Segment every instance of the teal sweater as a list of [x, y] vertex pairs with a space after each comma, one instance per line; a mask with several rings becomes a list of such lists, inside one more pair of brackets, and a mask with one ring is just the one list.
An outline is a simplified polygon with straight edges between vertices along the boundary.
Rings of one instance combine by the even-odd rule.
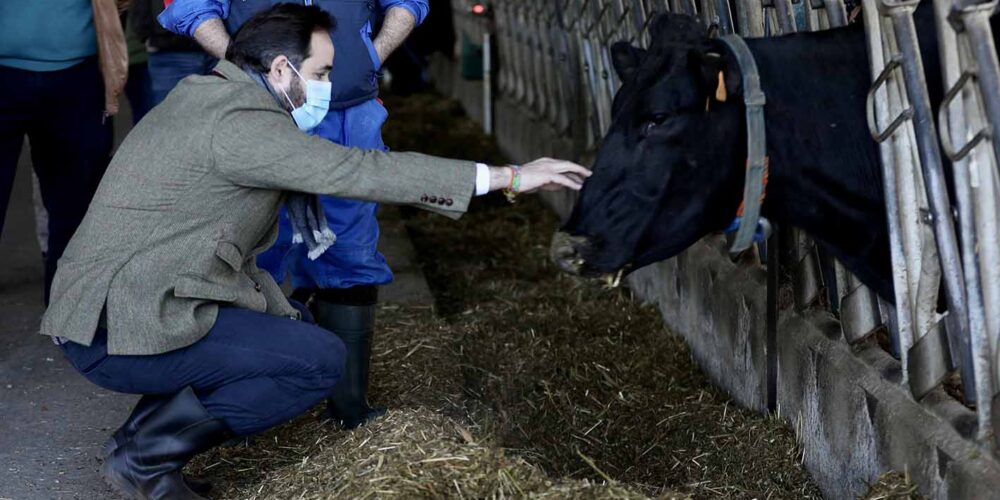
[[53, 71], [67, 68], [97, 53], [97, 43], [90, 0], [0, 0], [0, 65], [33, 71]]

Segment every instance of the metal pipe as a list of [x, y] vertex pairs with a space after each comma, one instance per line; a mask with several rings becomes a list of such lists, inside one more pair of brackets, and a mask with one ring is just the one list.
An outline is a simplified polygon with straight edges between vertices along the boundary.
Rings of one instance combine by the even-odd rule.
[[[907, 262], [903, 244], [900, 214], [900, 204], [897, 193], [896, 156], [893, 146], [887, 142], [879, 145], [883, 177], [884, 192], [886, 203], [895, 296], [895, 314], [890, 314], [890, 319], [895, 318], [896, 332], [893, 342], [898, 349], [902, 370], [902, 384], [909, 385], [909, 375], [908, 352], [913, 343], [911, 302], [908, 283]], [[882, 46], [882, 33], [880, 17], [874, 0], [864, 0], [864, 23], [869, 51], [872, 74], [872, 79], [876, 78], [886, 64]], [[889, 121], [889, 109], [888, 88], [884, 87], [880, 90], [876, 90], [878, 98], [874, 101], [877, 112], [878, 125], [883, 128], [887, 126]]]
[[946, 299], [948, 306], [949, 338], [954, 356], [961, 360], [954, 360], [963, 374], [963, 386], [969, 399], [974, 399], [976, 382], [968, 326], [968, 311], [966, 306], [964, 281], [947, 192], [938, 140], [926, 85], [913, 16], [916, 2], [909, 1], [899, 4], [889, 5], [883, 0], [896, 31], [897, 41], [904, 59], [902, 67], [905, 86], [914, 114], [914, 129], [917, 141], [917, 149], [925, 184], [945, 286]]
[[994, 43], [989, 18], [997, 4], [996, 0], [985, 4], [967, 7], [960, 12], [959, 16], [963, 26], [968, 35], [969, 45], [977, 65], [977, 80], [993, 133], [993, 138], [991, 142], [994, 152], [995, 158], [1000, 159], [1000, 66], [997, 59], [997, 50]]
[[730, 34], [734, 33], [734, 27], [732, 15], [729, 2], [728, 0], [715, 0], [715, 13], [722, 34]]
[[847, 15], [845, 6], [843, 0], [823, 0], [824, 6], [829, 24], [832, 27], [841, 27], [847, 25]]
[[782, 34], [786, 34], [793, 33], [797, 31], [796, 21], [794, 16], [794, 12], [791, 4], [791, 0], [774, 0], [774, 6], [777, 13], [778, 24]]
[[483, 35], [483, 90], [484, 94], [483, 99], [483, 120], [484, 132], [488, 135], [493, 135], [493, 108], [492, 99], [491, 38], [490, 29], [485, 29]]
[[777, 386], [778, 380], [777, 329], [779, 312], [778, 307], [779, 269], [779, 228], [775, 226], [771, 235], [766, 244], [767, 276], [766, 346], [765, 350], [766, 362], [766, 379], [767, 387], [766, 391], [767, 407], [769, 412], [776, 412], [778, 408]]
[[[993, 348], [988, 328], [987, 312], [980, 273], [982, 262], [991, 262], [996, 267], [995, 240], [982, 241], [981, 234], [996, 236], [989, 226], [995, 227], [995, 212], [976, 216], [975, 184], [983, 184], [974, 175], [981, 164], [976, 156], [954, 160], [953, 173], [959, 216], [961, 245], [969, 313], [969, 326], [977, 379], [978, 441], [989, 449], [995, 449], [996, 445], [992, 419], [992, 402], [996, 392], [995, 375], [993, 368]], [[961, 34], [949, 28], [947, 19], [950, 9], [955, 6], [951, 0], [936, 0], [935, 7], [943, 77], [945, 85], [953, 85], [957, 91], [953, 95], [963, 95], [962, 106], [953, 106], [954, 101], [946, 99], [940, 110], [939, 122], [942, 127], [942, 140], [953, 143], [965, 140], [970, 129], [979, 129], [982, 113], [979, 107], [982, 95], [965, 86], [966, 81], [973, 72], [976, 65], [967, 51], [963, 51], [961, 40], [974, 44], [967, 31]], [[976, 221], [984, 216], [990, 223], [987, 228]], [[994, 0], [989, 7], [990, 12], [996, 4]], [[975, 15], [974, 10], [964, 13]]]

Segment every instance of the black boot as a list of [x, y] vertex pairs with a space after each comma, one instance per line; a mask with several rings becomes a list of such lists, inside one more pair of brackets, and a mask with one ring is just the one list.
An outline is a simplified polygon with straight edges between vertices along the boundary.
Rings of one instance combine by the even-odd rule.
[[170, 396], [152, 395], [144, 395], [139, 400], [126, 420], [102, 446], [100, 458], [106, 459], [109, 456], [120, 446], [126, 442], [135, 432], [141, 422], [154, 411], [170, 399]]
[[230, 437], [231, 433], [225, 423], [208, 414], [191, 388], [186, 388], [154, 410], [139, 423], [133, 437], [112, 452], [102, 467], [101, 472], [105, 480], [126, 498], [140, 500], [204, 500], [184, 482], [181, 470], [188, 461], [196, 455], [220, 444]]
[[[171, 396], [155, 395], [144, 395], [139, 400], [123, 425], [115, 431], [113, 435], [106, 441], [102, 447], [100, 458], [105, 460], [119, 447], [128, 441], [136, 432], [143, 420], [171, 399]], [[207, 494], [212, 488], [211, 483], [205, 480], [184, 476], [184, 479], [191, 490], [202, 495]]]
[[328, 302], [317, 296], [314, 305], [315, 316], [318, 325], [336, 334], [346, 346], [344, 375], [341, 380], [334, 388], [328, 400], [327, 410], [322, 417], [339, 423], [344, 429], [353, 429], [386, 413], [385, 408], [370, 408], [367, 398], [375, 308], [374, 304], [368, 305], [348, 305]]

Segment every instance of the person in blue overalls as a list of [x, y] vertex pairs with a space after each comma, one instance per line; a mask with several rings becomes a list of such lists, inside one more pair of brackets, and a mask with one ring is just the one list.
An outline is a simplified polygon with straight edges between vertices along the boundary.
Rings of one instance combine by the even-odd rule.
[[[366, 399], [378, 285], [389, 283], [394, 278], [384, 258], [377, 250], [379, 234], [375, 203], [322, 196], [321, 202], [329, 227], [336, 236], [335, 243], [315, 260], [311, 259], [305, 244], [293, 244], [293, 230], [285, 210], [279, 218], [280, 234], [276, 244], [258, 258], [258, 266], [269, 271], [280, 284], [288, 272], [291, 276], [295, 299], [310, 303], [318, 325], [339, 335], [346, 347], [345, 374], [329, 398], [325, 416], [350, 430], [385, 413], [385, 408], [371, 408]], [[311, 133], [345, 146], [367, 149], [386, 149], [381, 136], [381, 128], [388, 114], [378, 99], [378, 74], [383, 62], [425, 18], [429, 10], [427, 0], [299, 0], [308, 5], [315, 4], [336, 18], [338, 27], [331, 34], [335, 49], [335, 63], [330, 78], [332, 85], [330, 110], [323, 120]], [[223, 58], [232, 33], [254, 14], [286, 0], [174, 0], [158, 18], [163, 27], [176, 33], [194, 37], [210, 55]]]

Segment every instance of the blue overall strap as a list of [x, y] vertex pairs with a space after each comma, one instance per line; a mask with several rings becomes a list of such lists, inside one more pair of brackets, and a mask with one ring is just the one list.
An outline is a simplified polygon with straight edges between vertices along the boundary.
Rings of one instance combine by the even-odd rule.
[[766, 172], [766, 135], [764, 113], [766, 98], [761, 88], [759, 72], [753, 56], [744, 40], [736, 35], [724, 35], [719, 38], [729, 49], [737, 61], [741, 73], [746, 115], [747, 139], [747, 165], [743, 201], [744, 208], [734, 240], [730, 249], [730, 253], [738, 253], [750, 247], [757, 232]]

